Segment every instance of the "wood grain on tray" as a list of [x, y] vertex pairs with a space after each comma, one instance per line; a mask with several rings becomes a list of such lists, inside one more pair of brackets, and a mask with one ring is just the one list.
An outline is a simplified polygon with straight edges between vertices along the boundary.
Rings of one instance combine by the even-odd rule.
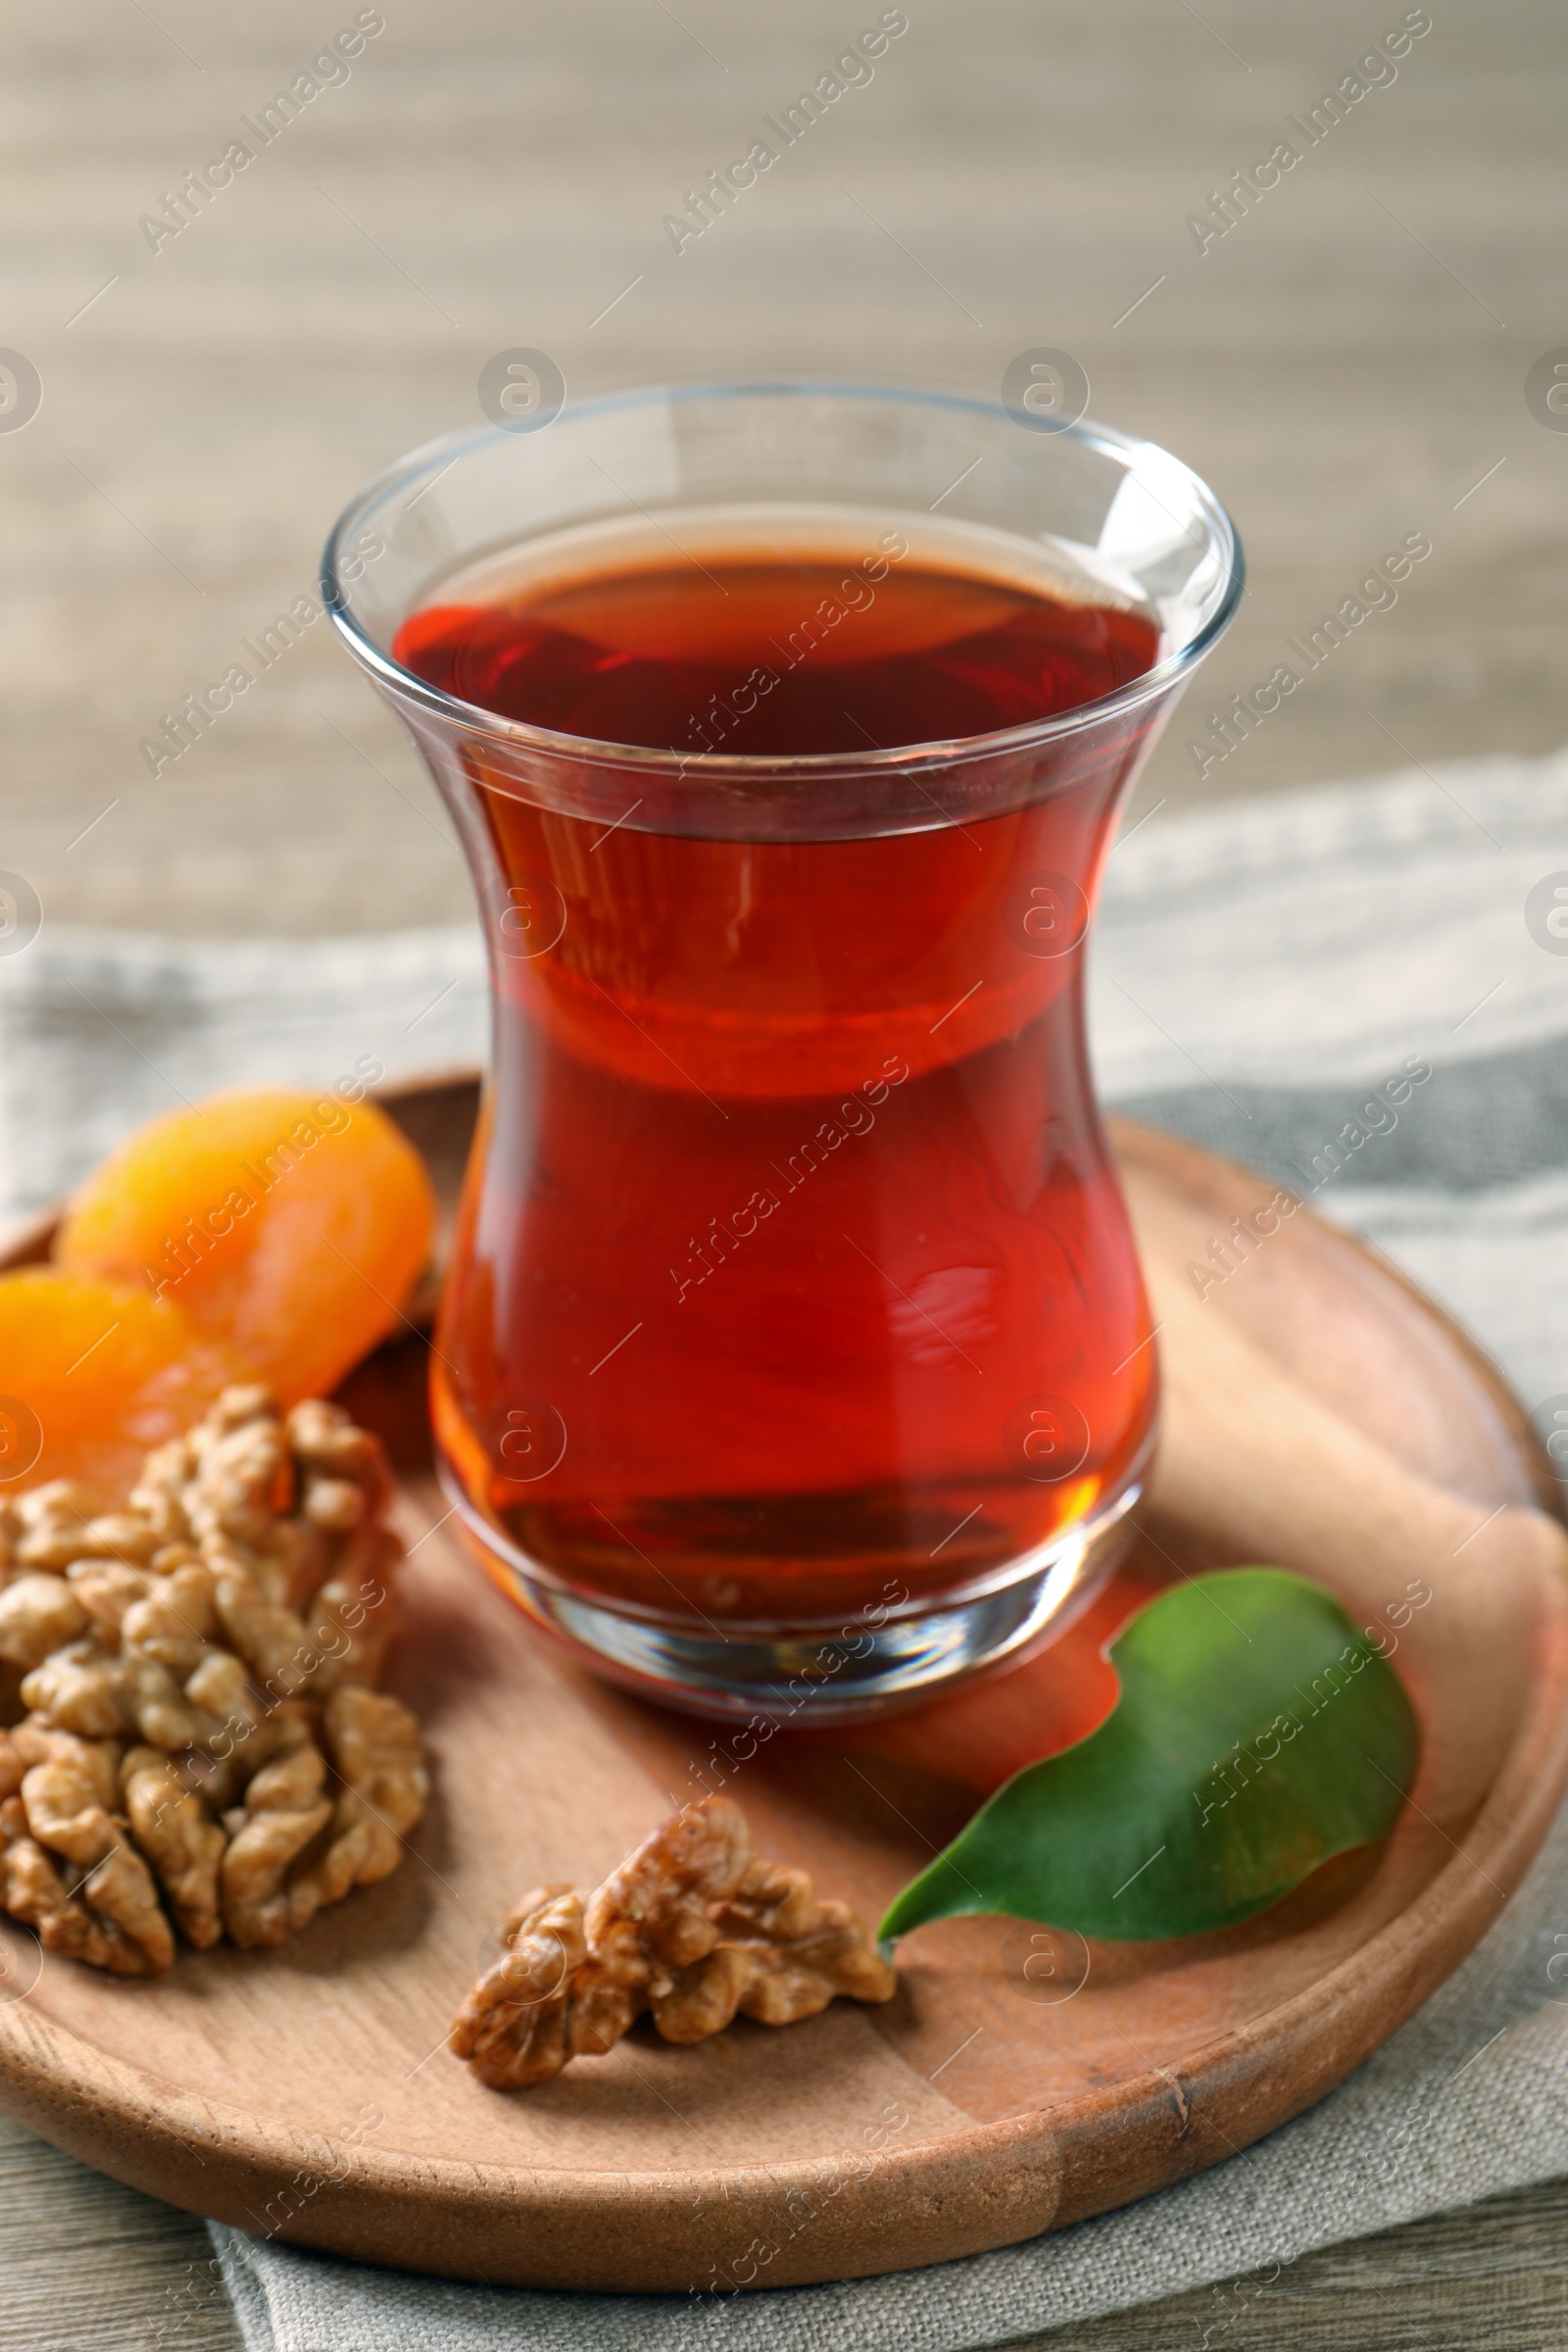
[[[601, 1876], [680, 1798], [710, 1783], [713, 1729], [594, 1682], [508, 1605], [461, 1550], [429, 1470], [418, 1340], [385, 1350], [354, 1377], [346, 1400], [386, 1435], [400, 1468], [409, 1622], [389, 1683], [422, 1715], [436, 1761], [437, 1796], [409, 1864], [272, 1954], [189, 1954], [157, 1985], [121, 1986], [49, 1959], [27, 1998], [0, 2008], [0, 2099], [25, 2123], [128, 2181], [249, 2230], [391, 2264], [524, 2283], [676, 2290], [855, 2276], [998, 2246], [1140, 2195], [1223, 2158], [1321, 2095], [1395, 2029], [1472, 1946], [1525, 1870], [1568, 1776], [1568, 1622], [1561, 1533], [1536, 1506], [1541, 1471], [1522, 1416], [1494, 1373], [1441, 1316], [1372, 1255], [1300, 1210], [1201, 1301], [1185, 1268], [1270, 1188], [1187, 1147], [1124, 1126], [1116, 1139], [1161, 1331], [1171, 1408], [1154, 1487], [1116, 1581], [1057, 1645], [1010, 1676], [885, 1723], [778, 1737], [729, 1782], [762, 1845], [871, 1916], [1014, 1765], [1090, 1729], [1111, 1694], [1100, 1645], [1137, 1601], [1180, 1572], [1262, 1555], [1318, 1575], [1372, 1606], [1419, 1573], [1435, 1592], [1403, 1659], [1428, 1724], [1418, 1798], [1384, 1846], [1332, 1863], [1286, 1903], [1240, 1929], [1168, 1946], [1096, 1944], [1004, 1919], [942, 1923], [906, 1940], [898, 1998], [875, 2011], [842, 2005], [779, 2033], [744, 2023], [711, 2042], [677, 2050], [640, 2027], [610, 2056], [519, 2095], [486, 2092], [444, 2049], [447, 2022], [522, 1882]], [[473, 1095], [454, 1086], [396, 1107], [448, 1171], [456, 1167]], [[1457, 1628], [1472, 1705], [1451, 1705]]]

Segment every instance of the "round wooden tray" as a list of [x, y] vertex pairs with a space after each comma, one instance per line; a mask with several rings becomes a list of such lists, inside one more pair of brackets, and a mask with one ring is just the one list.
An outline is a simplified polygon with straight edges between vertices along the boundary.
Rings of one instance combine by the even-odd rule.
[[[1317, 1575], [1374, 1610], [1423, 1580], [1435, 1595], [1402, 1639], [1427, 1743], [1415, 1799], [1385, 1845], [1333, 1863], [1285, 1904], [1238, 1931], [1165, 1946], [1098, 1944], [1004, 1919], [941, 1923], [905, 1941], [899, 1996], [877, 2010], [845, 2003], [782, 2033], [748, 2024], [685, 2050], [640, 2027], [610, 2056], [519, 2095], [486, 2091], [445, 2051], [444, 2031], [508, 1901], [529, 1881], [595, 1879], [697, 1786], [718, 1728], [666, 1713], [583, 1675], [511, 1608], [455, 1544], [429, 1471], [419, 1341], [383, 1350], [349, 1385], [348, 1401], [387, 1437], [401, 1472], [407, 1626], [390, 1682], [424, 1716], [436, 1766], [436, 1800], [404, 1867], [272, 1953], [187, 1953], [156, 1984], [128, 1985], [41, 1954], [24, 1930], [0, 1927], [0, 2103], [49, 2139], [131, 2184], [252, 2231], [394, 2266], [528, 2285], [657, 2290], [791, 2284], [917, 2266], [1005, 2244], [1131, 2200], [1223, 2159], [1321, 2097], [1407, 2017], [1475, 1943], [1526, 1870], [1568, 1778], [1568, 1617], [1562, 1534], [1537, 1505], [1556, 1491], [1502, 1382], [1442, 1316], [1373, 1255], [1300, 1210], [1204, 1293], [1186, 1268], [1273, 1197], [1272, 1185], [1168, 1139], [1123, 1125], [1115, 1137], [1161, 1331], [1169, 1402], [1157, 1475], [1116, 1582], [1054, 1649], [1001, 1680], [877, 1726], [776, 1737], [734, 1780], [759, 1842], [872, 1916], [1015, 1764], [1092, 1729], [1113, 1690], [1101, 1645], [1149, 1591], [1193, 1568], [1270, 1558]], [[474, 1111], [469, 1083], [411, 1090], [390, 1103], [452, 1191]]]

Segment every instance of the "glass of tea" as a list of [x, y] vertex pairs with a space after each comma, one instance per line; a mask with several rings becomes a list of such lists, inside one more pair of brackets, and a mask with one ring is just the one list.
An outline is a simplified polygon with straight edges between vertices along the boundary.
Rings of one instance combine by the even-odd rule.
[[442, 1477], [479, 1557], [513, 1596], [599, 1670], [697, 1712], [807, 1724], [889, 1706], [1024, 1654], [1066, 1625], [1109, 1567], [1155, 1441], [1158, 1373], [1148, 1304], [1085, 1054], [1084, 965], [1096, 890], [1121, 804], [1183, 684], [1236, 608], [1242, 559], [1225, 512], [1189, 469], [1148, 442], [978, 399], [858, 386], [701, 386], [550, 405], [429, 445], [384, 474], [344, 514], [325, 553], [324, 590], [343, 640], [411, 732], [448, 804], [473, 872], [493, 976], [493, 1054], [432, 1350], [432, 1416]]

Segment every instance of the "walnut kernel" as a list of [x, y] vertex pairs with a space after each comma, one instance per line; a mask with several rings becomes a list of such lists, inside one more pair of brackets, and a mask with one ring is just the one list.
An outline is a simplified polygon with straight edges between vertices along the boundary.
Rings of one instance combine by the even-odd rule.
[[299, 1931], [320, 1907], [394, 1871], [429, 1794], [418, 1725], [404, 1706], [372, 1690], [391, 1629], [390, 1591], [402, 1546], [378, 1519], [392, 1488], [378, 1442], [334, 1404], [307, 1400], [283, 1419], [263, 1389], [230, 1388], [200, 1425], [150, 1454], [125, 1510], [106, 1512], [89, 1493], [61, 1480], [0, 1506], [0, 1662], [19, 1670], [26, 1720], [0, 1734], [0, 1906], [35, 1929], [47, 1948], [127, 1976], [162, 1972], [174, 1958], [171, 1918], [193, 1946], [272, 1944]]
[[510, 1912], [503, 1928], [504, 1953], [470, 1990], [451, 2029], [450, 2047], [495, 2088], [517, 2087], [553, 2078], [573, 2055], [606, 2053], [646, 2009], [662, 2038], [692, 2043], [724, 2030], [739, 2012], [766, 2025], [783, 2025], [816, 2014], [839, 1994], [866, 2001], [886, 2001], [896, 1989], [896, 1972], [875, 1950], [861, 1922], [842, 1902], [818, 1900], [807, 1873], [752, 1857], [746, 1819], [730, 1800], [714, 1796], [675, 1814], [590, 1894], [561, 1886], [535, 1889]]

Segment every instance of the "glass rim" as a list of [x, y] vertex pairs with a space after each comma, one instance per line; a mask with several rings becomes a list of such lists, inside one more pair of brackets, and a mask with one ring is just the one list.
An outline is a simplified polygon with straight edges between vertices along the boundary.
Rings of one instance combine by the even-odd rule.
[[[1178, 468], [1189, 481], [1227, 572], [1212, 610], [1191, 637], [1123, 687], [1052, 716], [977, 735], [848, 752], [775, 756], [715, 752], [687, 753], [569, 734], [495, 712], [433, 686], [393, 659], [368, 632], [350, 607], [340, 568], [341, 551], [390, 503], [427, 474], [432, 480], [477, 448], [514, 438], [504, 426], [462, 427], [420, 445], [376, 474], [340, 514], [323, 547], [318, 584], [325, 612], [354, 659], [389, 692], [466, 733], [559, 760], [638, 768], [679, 779], [782, 777], [894, 771], [915, 765], [936, 766], [1029, 751], [1116, 718], [1171, 694], [1226, 628], [1242, 598], [1246, 569], [1239, 535], [1225, 507], [1197, 472], [1158, 444], [1085, 417], [1053, 433], [1124, 461], [1131, 475], [1146, 452]], [[1015, 420], [1001, 399], [938, 388], [843, 379], [770, 376], [647, 386], [569, 399], [550, 424], [657, 405], [730, 398], [809, 397], [891, 402], [966, 412], [995, 421]]]

